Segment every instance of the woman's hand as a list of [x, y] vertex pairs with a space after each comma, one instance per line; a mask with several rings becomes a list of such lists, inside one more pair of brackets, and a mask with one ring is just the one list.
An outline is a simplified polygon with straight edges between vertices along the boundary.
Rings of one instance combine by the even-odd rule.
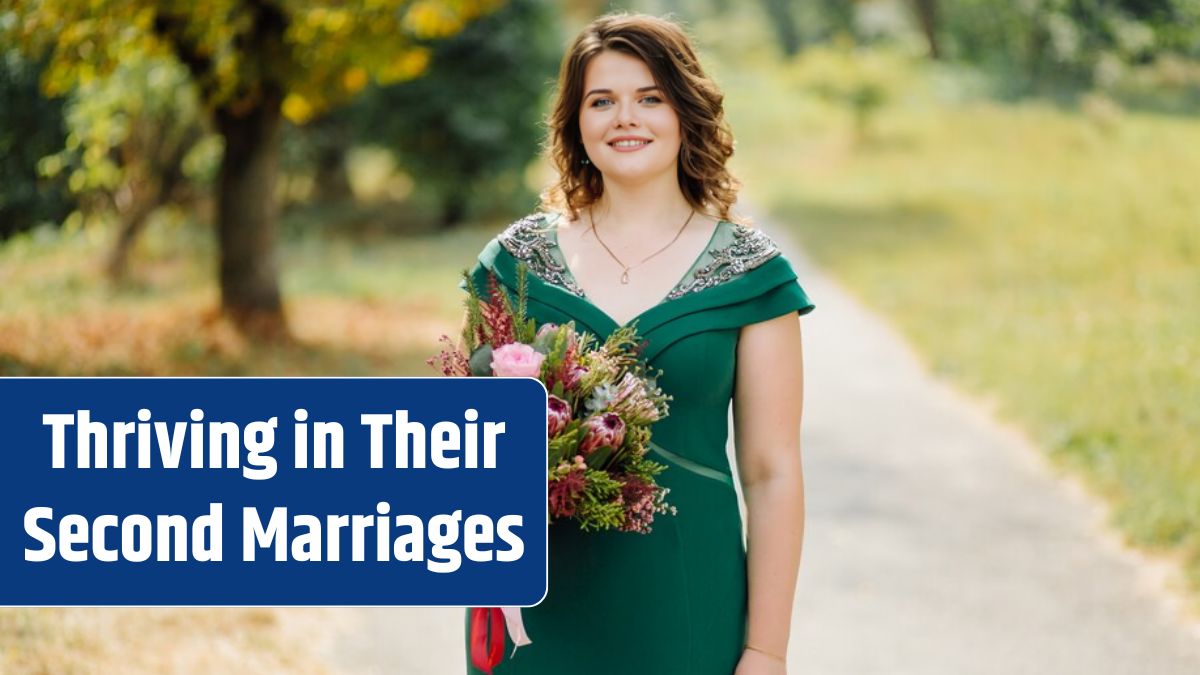
[[783, 661], [753, 649], [745, 649], [737, 665], [734, 675], [787, 675], [786, 665]]

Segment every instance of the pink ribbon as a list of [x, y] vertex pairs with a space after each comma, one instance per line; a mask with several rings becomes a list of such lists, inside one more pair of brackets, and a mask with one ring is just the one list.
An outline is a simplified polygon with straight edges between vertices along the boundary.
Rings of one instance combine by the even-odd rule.
[[530, 644], [532, 642], [526, 633], [523, 623], [520, 607], [505, 607], [500, 609], [502, 610], [507, 630], [510, 638], [514, 644], [514, 648], [511, 656], [514, 655], [519, 647]]

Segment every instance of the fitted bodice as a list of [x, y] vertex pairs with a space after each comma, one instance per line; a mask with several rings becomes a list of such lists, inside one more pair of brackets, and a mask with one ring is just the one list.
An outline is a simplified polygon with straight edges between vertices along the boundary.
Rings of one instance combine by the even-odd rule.
[[[733, 394], [738, 336], [741, 326], [795, 311], [803, 315], [815, 308], [797, 281], [795, 272], [773, 240], [760, 230], [723, 221], [705, 251], [665, 299], [630, 320], [645, 345], [641, 354], [652, 368], [664, 371], [657, 384], [672, 397], [670, 414], [654, 426], [655, 437], [665, 439], [660, 447], [726, 476], [730, 474], [725, 452], [728, 407]], [[603, 340], [622, 325], [592, 304], [574, 281], [555, 241], [551, 214], [534, 213], [511, 224], [484, 248], [470, 274], [480, 295], [486, 292], [489, 271], [509, 291], [516, 292], [518, 264], [527, 264], [527, 312], [538, 324], [575, 322], [576, 329], [589, 332]]]

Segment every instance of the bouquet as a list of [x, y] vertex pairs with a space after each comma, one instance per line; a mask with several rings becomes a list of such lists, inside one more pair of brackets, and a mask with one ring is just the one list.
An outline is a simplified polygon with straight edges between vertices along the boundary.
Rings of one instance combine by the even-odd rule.
[[[676, 511], [664, 500], [669, 490], [658, 485], [654, 477], [666, 467], [646, 458], [652, 423], [667, 416], [669, 397], [655, 384], [662, 371], [650, 375], [639, 357], [641, 349], [634, 327], [621, 327], [601, 343], [589, 333], [576, 332], [573, 321], [563, 325], [548, 323], [537, 329], [535, 320], [526, 317], [527, 266], [518, 263], [516, 305], [489, 270], [486, 299], [480, 297], [468, 272], [463, 272], [469, 297], [461, 347], [443, 335], [444, 349], [426, 362], [448, 376], [536, 376], [548, 389], [548, 517], [551, 524], [557, 519], [576, 519], [581, 530], [613, 530], [649, 534], [655, 515]], [[504, 638], [499, 625], [503, 621], [515, 649], [531, 643], [523, 625], [520, 608], [474, 608], [470, 610], [470, 661], [487, 674], [503, 659]]]
[[522, 262], [517, 269], [517, 290], [515, 304], [490, 270], [488, 275], [487, 298], [481, 298], [466, 272], [467, 316], [460, 347], [443, 334], [444, 349], [426, 362], [448, 376], [526, 376], [540, 378], [549, 393], [547, 414], [548, 452], [548, 519], [574, 519], [583, 531], [608, 530], [649, 534], [655, 515], [676, 512], [665, 500], [669, 489], [659, 486], [654, 477], [667, 467], [646, 458], [651, 436], [650, 425], [667, 416], [669, 399], [655, 383], [662, 372], [650, 373], [640, 358], [641, 347], [634, 326], [620, 327], [601, 343], [589, 333], [576, 331], [573, 322], [562, 325], [548, 323], [537, 328], [534, 319], [526, 317], [527, 268]]

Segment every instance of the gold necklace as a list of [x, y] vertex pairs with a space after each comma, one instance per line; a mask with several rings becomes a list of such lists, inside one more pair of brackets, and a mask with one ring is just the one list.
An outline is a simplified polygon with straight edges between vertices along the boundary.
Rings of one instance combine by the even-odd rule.
[[603, 241], [600, 237], [595, 225], [590, 207], [588, 210], [589, 220], [591, 224], [590, 229], [595, 235], [597, 240], [610, 256], [624, 269], [620, 279], [621, 283], [627, 285], [629, 282], [629, 272], [630, 270], [643, 264], [655, 256], [664, 251], [676, 242], [695, 214], [695, 209], [691, 210], [688, 217], [685, 221], [672, 240], [663, 247], [632, 266], [626, 265], [621, 261]]

